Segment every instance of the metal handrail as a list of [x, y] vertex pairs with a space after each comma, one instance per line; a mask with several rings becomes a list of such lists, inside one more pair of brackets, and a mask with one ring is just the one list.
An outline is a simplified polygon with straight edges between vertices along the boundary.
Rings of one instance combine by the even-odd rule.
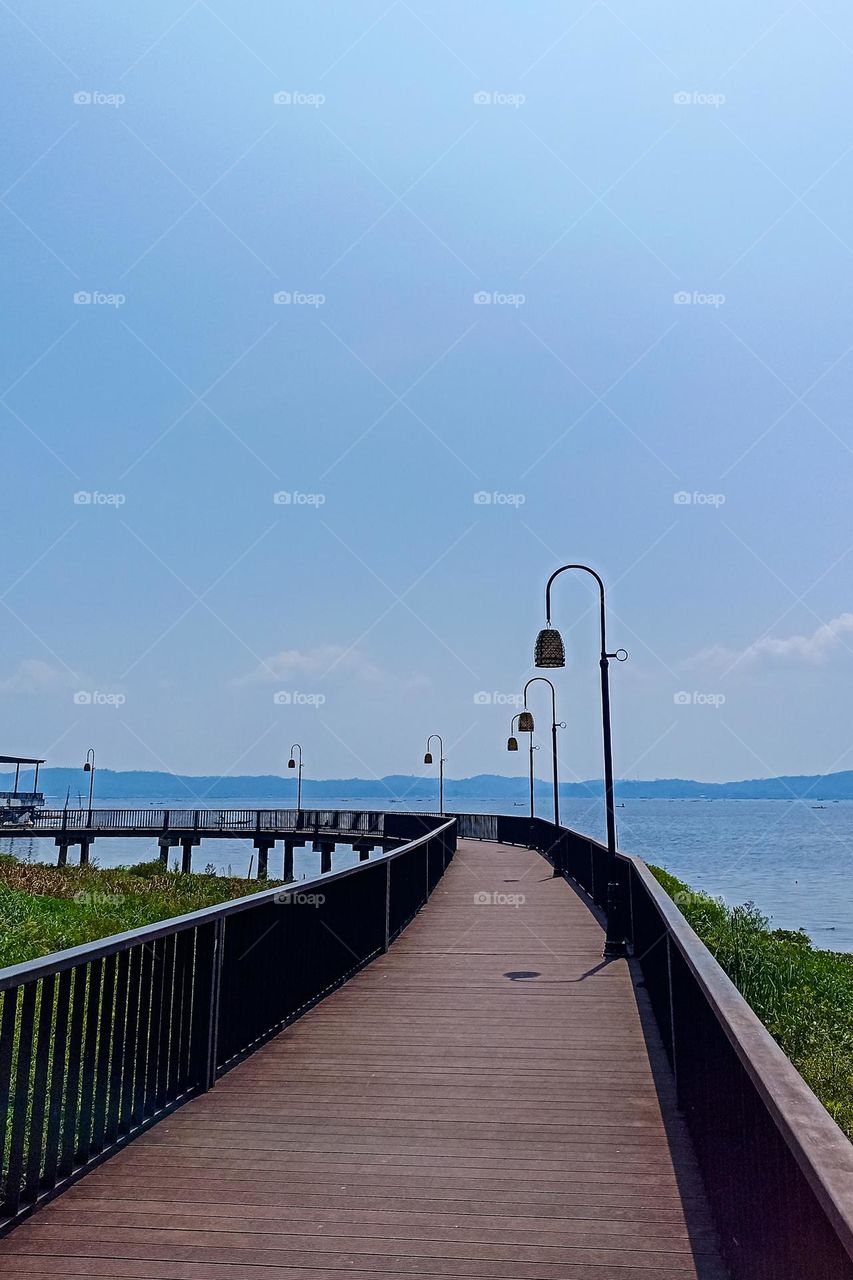
[[420, 836], [397, 847], [372, 856], [369, 863], [359, 863], [353, 866], [295, 882], [286, 887], [280, 885], [148, 925], [83, 944], [15, 965], [0, 968], [0, 991], [52, 974], [57, 974], [82, 962], [115, 954], [128, 946], [151, 942], [180, 931], [215, 922], [248, 909], [280, 900], [283, 895], [303, 894], [360, 873], [368, 866], [374, 867], [382, 862], [390, 862], [419, 847], [438, 835], [446, 833], [456, 824], [454, 817]]
[[[673, 1074], [678, 1104], [687, 1121], [726, 1258], [735, 1280], [800, 1280], [813, 1276], [828, 1280], [853, 1280], [853, 1146], [640, 857], [620, 853], [616, 861], [628, 905], [628, 933]], [[548, 821], [507, 815], [485, 823], [480, 815], [459, 815], [459, 837], [495, 839], [534, 847], [563, 876], [588, 895], [591, 906], [604, 910], [607, 902], [607, 848], [594, 839]]]
[[656, 909], [667, 932], [719, 1022], [739, 1060], [762, 1099], [811, 1188], [834, 1225], [848, 1253], [853, 1260], [853, 1146], [797, 1070], [641, 858], [620, 853], [619, 859], [629, 864]]

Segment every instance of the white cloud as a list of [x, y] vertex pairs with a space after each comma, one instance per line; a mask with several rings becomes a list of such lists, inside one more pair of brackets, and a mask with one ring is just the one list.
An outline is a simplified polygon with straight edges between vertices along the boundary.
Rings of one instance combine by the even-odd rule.
[[843, 643], [846, 636], [853, 635], [853, 613], [845, 612], [807, 634], [797, 634], [784, 638], [764, 637], [741, 651], [734, 650], [722, 645], [716, 645], [700, 651], [685, 663], [685, 667], [721, 668], [736, 665], [752, 664], [777, 659], [794, 661], [816, 666], [826, 661]]
[[[324, 645], [308, 650], [288, 649], [267, 657], [252, 672], [238, 680], [239, 684], [266, 682], [276, 682], [295, 677], [320, 679], [346, 673], [368, 683], [377, 683], [398, 679], [384, 672], [356, 649], [337, 645]], [[415, 676], [404, 682], [408, 686], [428, 683], [424, 677]]]
[[43, 661], [36, 659], [25, 659], [20, 662], [16, 671], [4, 678], [0, 678], [0, 694], [17, 694], [38, 693], [53, 688], [68, 685], [70, 677], [68, 673]]

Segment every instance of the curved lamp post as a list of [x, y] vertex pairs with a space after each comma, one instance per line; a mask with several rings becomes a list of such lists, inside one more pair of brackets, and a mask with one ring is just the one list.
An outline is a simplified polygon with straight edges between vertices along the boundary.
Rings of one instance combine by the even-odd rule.
[[436, 734], [430, 734], [426, 743], [426, 750], [424, 756], [424, 764], [433, 764], [433, 756], [430, 750], [430, 744], [433, 738], [437, 739], [439, 743], [439, 784], [440, 814], [444, 815], [444, 770], [445, 758], [443, 755], [443, 741], [440, 735]]
[[297, 797], [297, 811], [301, 810], [302, 786], [303, 762], [301, 745], [297, 743], [292, 745], [288, 762], [288, 768], [293, 769], [297, 767], [295, 752], [298, 751]]
[[87, 752], [86, 761], [83, 767], [83, 771], [89, 774], [88, 814], [91, 814], [93, 805], [93, 792], [95, 769], [95, 753], [94, 748], [90, 748]]
[[[524, 686], [523, 695], [525, 711], [521, 714], [528, 717], [531, 733], [534, 727], [533, 715], [527, 710], [527, 690], [532, 683], [539, 681], [546, 683], [551, 690], [552, 722], [551, 726], [552, 746], [553, 807], [554, 811], [554, 824], [560, 826], [557, 742], [557, 728], [565, 728], [565, 722], [558, 722], [556, 718], [556, 693], [553, 683], [546, 677], [537, 676], [528, 680]], [[521, 721], [518, 728], [521, 729]]]
[[530, 736], [529, 757], [529, 782], [530, 816], [534, 818], [534, 759], [533, 752], [539, 749], [533, 742], [533, 726], [532, 717], [529, 712], [521, 712], [513, 716], [511, 724], [511, 734], [507, 741], [507, 751], [519, 751], [518, 742], [512, 732], [515, 727], [515, 721], [519, 720], [518, 732], [528, 732]]
[[606, 643], [605, 586], [597, 572], [585, 565], [571, 564], [560, 567], [549, 577], [546, 587], [546, 626], [536, 638], [534, 663], [537, 668], [559, 668], [565, 666], [565, 649], [560, 632], [551, 626], [551, 590], [554, 580], [561, 574], [570, 570], [582, 571], [593, 577], [598, 585], [600, 605], [600, 663], [601, 697], [608, 863], [607, 918], [605, 949], [604, 953], [607, 958], [626, 954], [624, 912], [624, 905], [618, 880], [616, 859], [617, 847], [613, 775], [609, 678], [609, 659], [625, 660], [629, 654], [623, 649], [608, 653]]

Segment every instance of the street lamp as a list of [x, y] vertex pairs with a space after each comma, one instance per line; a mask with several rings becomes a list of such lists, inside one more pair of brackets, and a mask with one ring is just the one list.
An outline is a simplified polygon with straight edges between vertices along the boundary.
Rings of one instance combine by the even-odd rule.
[[426, 743], [426, 750], [424, 756], [424, 764], [433, 764], [433, 758], [430, 748], [430, 744], [433, 738], [437, 739], [439, 743], [439, 776], [440, 806], [439, 811], [442, 816], [444, 813], [444, 769], [445, 759], [443, 755], [443, 741], [440, 735], [436, 734], [430, 734]]
[[557, 722], [556, 717], [556, 695], [554, 685], [548, 678], [536, 676], [526, 682], [523, 692], [525, 711], [521, 713], [519, 724], [519, 730], [526, 729], [529, 721], [529, 731], [533, 732], [534, 720], [532, 715], [527, 709], [527, 690], [532, 683], [539, 681], [546, 683], [551, 690], [552, 722], [551, 726], [552, 744], [553, 807], [554, 811], [554, 823], [559, 826], [559, 795], [557, 741], [557, 728], [565, 728], [565, 722]]
[[511, 724], [511, 735], [507, 741], [507, 751], [518, 751], [518, 740], [512, 735], [512, 731], [515, 726], [515, 721], [518, 720], [518, 731], [530, 733], [529, 758], [529, 780], [530, 816], [534, 818], [534, 760], [533, 751], [540, 749], [533, 744], [533, 718], [529, 712], [524, 711], [513, 716]]
[[297, 810], [301, 811], [302, 785], [303, 763], [301, 744], [296, 743], [291, 746], [288, 764], [288, 769], [295, 769], [297, 765], [295, 754], [298, 750], [297, 798]]
[[87, 753], [86, 760], [83, 767], [83, 771], [89, 774], [89, 784], [88, 813], [91, 814], [93, 805], [93, 792], [95, 769], [95, 752], [93, 748], [90, 748]]
[[626, 954], [624, 912], [624, 906], [617, 876], [617, 842], [614, 797], [609, 680], [609, 659], [626, 660], [628, 655], [624, 648], [609, 654], [606, 645], [605, 585], [597, 573], [586, 565], [572, 564], [563, 566], [550, 575], [546, 587], [546, 626], [536, 638], [534, 663], [537, 668], [557, 668], [565, 666], [565, 649], [560, 632], [551, 626], [551, 587], [556, 577], [569, 570], [583, 571], [593, 577], [598, 585], [600, 605], [600, 663], [601, 697], [608, 863], [607, 870], [607, 921], [604, 957], [616, 957]]

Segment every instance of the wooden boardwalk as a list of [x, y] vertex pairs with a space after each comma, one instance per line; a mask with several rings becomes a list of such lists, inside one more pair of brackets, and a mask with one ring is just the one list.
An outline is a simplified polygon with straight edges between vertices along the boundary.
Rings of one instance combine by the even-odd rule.
[[334, 1280], [392, 1280], [396, 1277], [481, 1277], [505, 1280], [720, 1280], [724, 1276], [688, 1143], [672, 1105], [662, 1052], [649, 1028], [626, 961], [601, 962], [602, 931], [584, 903], [530, 850], [461, 840], [458, 855], [429, 903], [389, 952], [217, 1084], [94, 1171], [0, 1242], [0, 1273], [4, 1278], [85, 1276], [153, 1280]]

